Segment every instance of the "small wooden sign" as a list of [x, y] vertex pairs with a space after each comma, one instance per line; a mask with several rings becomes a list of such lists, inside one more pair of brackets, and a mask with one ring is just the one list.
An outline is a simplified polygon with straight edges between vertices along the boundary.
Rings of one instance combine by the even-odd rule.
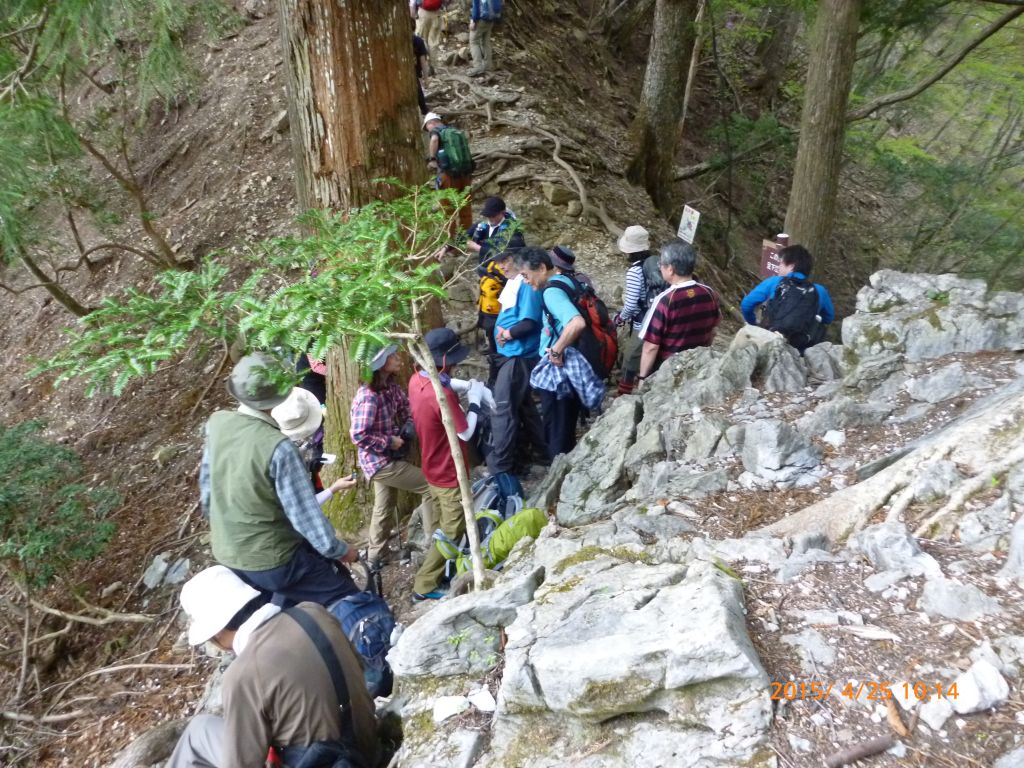
[[784, 247], [780, 244], [767, 239], [762, 241], [762, 246], [760, 260], [761, 277], [767, 277], [779, 275], [780, 263], [778, 252]]
[[700, 216], [700, 212], [686, 204], [681, 218], [677, 232], [677, 236], [686, 242], [692, 244], [694, 240]]

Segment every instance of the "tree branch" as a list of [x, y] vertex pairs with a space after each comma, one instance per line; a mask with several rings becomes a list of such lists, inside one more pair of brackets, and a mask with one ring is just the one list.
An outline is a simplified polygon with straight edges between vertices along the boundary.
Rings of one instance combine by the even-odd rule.
[[852, 122], [867, 118], [881, 108], [913, 98], [937, 82], [958, 65], [978, 46], [1016, 18], [1024, 14], [1024, 0], [1013, 2], [1009, 0], [987, 0], [991, 2], [997, 2], [1016, 6], [991, 24], [964, 46], [933, 74], [912, 87], [876, 98], [861, 106], [847, 113], [846, 120]]
[[66, 620], [97, 626], [101, 626], [117, 622], [144, 623], [152, 623], [153, 617], [139, 614], [121, 614], [97, 607], [90, 608], [101, 614], [99, 618], [85, 615], [69, 613], [50, 607], [33, 599], [31, 605], [42, 612], [62, 618]]

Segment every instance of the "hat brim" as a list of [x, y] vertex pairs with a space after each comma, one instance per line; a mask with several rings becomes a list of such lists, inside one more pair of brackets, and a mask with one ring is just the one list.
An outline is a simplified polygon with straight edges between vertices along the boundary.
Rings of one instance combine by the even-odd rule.
[[554, 266], [567, 271], [574, 271], [575, 268], [573, 264], [566, 261], [560, 257], [552, 253], [549, 254], [549, 255]]
[[385, 365], [387, 361], [397, 350], [397, 345], [391, 344], [393, 345], [388, 345], [378, 352], [371, 361], [369, 366], [372, 371], [378, 371]]
[[276, 396], [260, 399], [251, 398], [247, 395], [240, 394], [232, 385], [232, 380], [229, 378], [226, 382], [226, 389], [231, 396], [241, 403], [257, 410], [269, 410], [284, 402], [288, 398], [288, 393], [275, 395]]
[[459, 341], [454, 348], [440, 355], [432, 352], [435, 365], [439, 368], [451, 367], [464, 361], [469, 356], [469, 349]]
[[212, 625], [218, 623], [208, 618], [198, 622], [194, 621], [189, 625], [188, 632], [188, 644], [191, 646], [201, 645], [209, 641], [226, 626], [231, 617], [230, 615], [219, 628]]

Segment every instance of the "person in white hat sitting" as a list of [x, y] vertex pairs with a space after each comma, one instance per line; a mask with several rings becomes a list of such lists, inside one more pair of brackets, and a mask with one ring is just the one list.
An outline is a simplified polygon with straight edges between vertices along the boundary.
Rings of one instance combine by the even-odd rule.
[[[180, 602], [189, 619], [188, 642], [192, 645], [210, 642], [222, 650], [237, 654], [223, 677], [224, 717], [203, 713], [193, 718], [178, 742], [166, 768], [232, 768], [263, 766], [272, 746], [287, 765], [297, 765], [308, 748], [348, 750], [363, 759], [364, 765], [375, 765], [379, 749], [373, 703], [364, 683], [359, 659], [335, 618], [320, 605], [305, 602], [283, 613], [224, 566], [214, 566], [198, 573], [182, 587]], [[311, 622], [313, 635], [302, 625]]]
[[277, 604], [311, 601], [326, 605], [358, 591], [345, 565], [358, 559], [358, 550], [339, 538], [318, 504], [308, 470], [294, 444], [282, 432], [270, 413], [287, 399], [270, 379], [267, 372], [282, 366], [269, 355], [258, 353], [241, 358], [227, 382], [228, 392], [240, 403], [237, 411], [219, 410], [206, 423], [206, 439], [199, 478], [202, 507], [210, 521], [213, 558], [239, 575], [245, 582], [262, 591], [273, 593]]

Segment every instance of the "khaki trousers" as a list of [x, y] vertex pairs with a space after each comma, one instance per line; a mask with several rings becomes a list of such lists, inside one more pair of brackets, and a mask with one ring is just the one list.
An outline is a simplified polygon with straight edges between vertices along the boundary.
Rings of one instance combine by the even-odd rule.
[[416, 34], [425, 40], [432, 54], [436, 46], [440, 45], [443, 22], [442, 15], [440, 11], [429, 11], [419, 7], [417, 17]]
[[[457, 543], [465, 532], [465, 518], [462, 505], [461, 494], [459, 487], [447, 488], [430, 485], [429, 488], [440, 517], [438, 528], [453, 541]], [[413, 590], [419, 594], [426, 594], [437, 589], [444, 570], [445, 559], [434, 544], [432, 537], [435, 527], [425, 528], [429, 539], [424, 561], [416, 575]]]
[[470, 36], [469, 40], [474, 70], [485, 71], [493, 70], [493, 50], [491, 42], [491, 34], [495, 22], [481, 20], [476, 22], [474, 29], [470, 30]]
[[385, 552], [396, 521], [396, 490], [409, 491], [420, 495], [423, 505], [423, 513], [424, 527], [432, 533], [436, 524], [436, 517], [429, 493], [430, 489], [422, 473], [421, 469], [403, 460], [397, 460], [376, 472], [372, 478], [374, 494], [374, 501], [369, 530], [368, 559], [372, 562], [380, 559]]

